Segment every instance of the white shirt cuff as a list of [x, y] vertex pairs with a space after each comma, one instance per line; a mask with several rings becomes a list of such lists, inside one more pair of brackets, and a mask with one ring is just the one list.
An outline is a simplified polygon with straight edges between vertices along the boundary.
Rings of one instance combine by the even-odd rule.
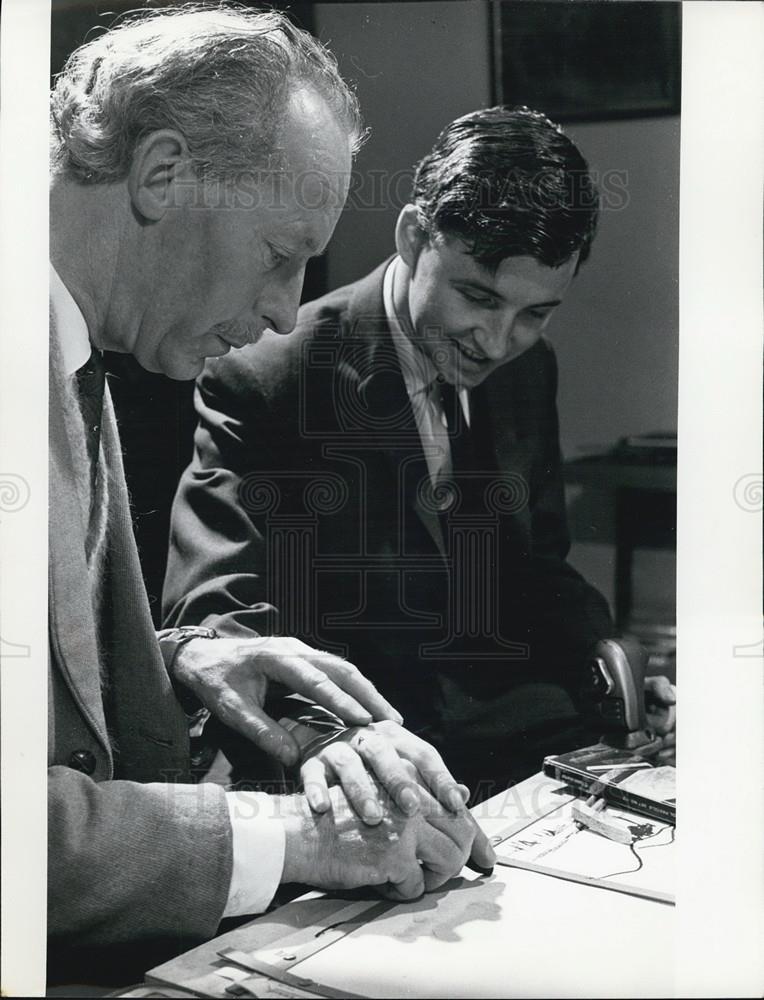
[[269, 905], [281, 881], [284, 863], [286, 837], [283, 822], [275, 814], [276, 798], [264, 792], [225, 792], [232, 829], [233, 865], [228, 900], [223, 914], [223, 918], [263, 912]]

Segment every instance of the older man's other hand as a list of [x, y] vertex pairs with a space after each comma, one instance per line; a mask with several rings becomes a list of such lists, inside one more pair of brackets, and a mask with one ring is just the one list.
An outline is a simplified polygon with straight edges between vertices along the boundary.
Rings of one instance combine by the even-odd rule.
[[474, 845], [477, 838], [482, 839], [477, 853], [486, 868], [492, 866], [491, 849], [472, 817], [466, 810], [456, 815], [443, 808], [422, 786], [417, 786], [420, 806], [414, 815], [406, 815], [380, 789], [383, 817], [373, 827], [363, 824], [339, 785], [330, 789], [330, 808], [324, 813], [313, 813], [304, 797], [291, 798], [292, 812], [284, 817], [287, 837], [283, 881], [304, 883], [325, 889], [348, 889], [374, 885], [384, 896], [398, 900], [414, 899], [442, 885], [460, 871], [470, 856], [476, 857]]
[[336, 656], [316, 650], [295, 638], [283, 637], [227, 638], [220, 637], [215, 639], [192, 639], [180, 648], [173, 664], [174, 677], [190, 689], [210, 711], [226, 725], [244, 735], [264, 751], [287, 765], [295, 764], [299, 756], [298, 744], [289, 733], [265, 713], [263, 707], [269, 682], [277, 682], [291, 692], [300, 694], [337, 715], [348, 725], [365, 725], [375, 720], [402, 721], [401, 717], [356, 667]]

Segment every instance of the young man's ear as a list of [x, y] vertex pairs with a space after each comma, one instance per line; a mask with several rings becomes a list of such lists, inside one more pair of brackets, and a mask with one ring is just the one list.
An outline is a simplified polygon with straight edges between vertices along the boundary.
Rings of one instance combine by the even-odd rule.
[[415, 267], [418, 256], [422, 248], [427, 241], [427, 236], [419, 224], [417, 207], [412, 204], [408, 204], [401, 210], [396, 224], [395, 235], [396, 248], [399, 255], [412, 271]]
[[170, 207], [182, 205], [189, 192], [182, 189], [199, 181], [192, 167], [187, 144], [182, 134], [169, 128], [150, 133], [136, 145], [127, 179], [128, 190], [133, 207], [140, 217], [148, 221], [159, 221]]

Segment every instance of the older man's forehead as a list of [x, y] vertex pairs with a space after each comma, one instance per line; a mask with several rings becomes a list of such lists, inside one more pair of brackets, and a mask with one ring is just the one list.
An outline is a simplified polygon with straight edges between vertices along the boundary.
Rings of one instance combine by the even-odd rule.
[[350, 182], [350, 166], [331, 164], [326, 165], [304, 166], [297, 165], [255, 170], [239, 176], [234, 183], [251, 206], [290, 213], [304, 211], [342, 209], [347, 195]]
[[319, 187], [325, 185], [330, 188], [341, 187], [352, 166], [351, 137], [323, 98], [308, 91], [300, 91], [294, 95], [285, 118], [277, 145], [284, 170], [294, 177], [301, 177]]
[[340, 211], [328, 212], [323, 209], [306, 209], [295, 206], [292, 211], [268, 212], [259, 217], [258, 234], [272, 240], [290, 253], [308, 256], [318, 256], [324, 253]]

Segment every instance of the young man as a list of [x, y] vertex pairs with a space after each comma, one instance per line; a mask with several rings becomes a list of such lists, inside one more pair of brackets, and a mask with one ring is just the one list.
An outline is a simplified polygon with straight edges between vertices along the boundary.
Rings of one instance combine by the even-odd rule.
[[[496, 107], [467, 115], [448, 125], [417, 169], [411, 203], [400, 212], [395, 233], [396, 254], [365, 278], [301, 308], [296, 331], [287, 338], [268, 337], [234, 357], [209, 363], [198, 384], [196, 450], [176, 497], [164, 600], [168, 623], [199, 623], [216, 614], [244, 629], [298, 635], [307, 643], [350, 656], [403, 712], [407, 726], [432, 740], [456, 775], [472, 784], [519, 778], [538, 770], [544, 753], [597, 737], [582, 725], [577, 697], [587, 656], [597, 640], [615, 633], [605, 600], [570, 566], [558, 440], [555, 357], [543, 333], [591, 249], [598, 201], [584, 158], [562, 131], [537, 112]], [[664, 715], [673, 696], [666, 682], [649, 682]], [[298, 604], [286, 581], [297, 575], [303, 580]]]

